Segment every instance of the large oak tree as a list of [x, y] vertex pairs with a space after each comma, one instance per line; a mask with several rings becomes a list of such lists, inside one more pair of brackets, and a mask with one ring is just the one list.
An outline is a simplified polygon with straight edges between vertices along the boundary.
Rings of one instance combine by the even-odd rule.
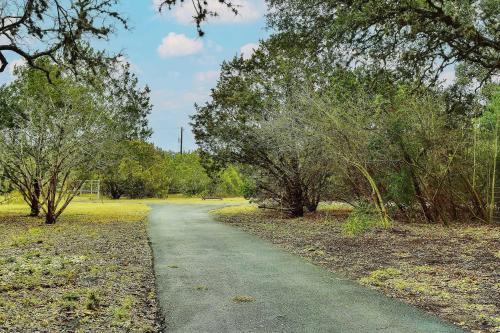
[[484, 82], [500, 72], [500, 2], [496, 0], [477, 0], [473, 1], [457, 0], [407, 0], [403, 1], [383, 0], [270, 0], [269, 25], [279, 32], [285, 43], [297, 44], [308, 49], [310, 54], [322, 59], [329, 59], [333, 62], [351, 65], [355, 64], [383, 66], [387, 69], [394, 69], [408, 77], [433, 83], [447, 67], [457, 64], [464, 64], [474, 68], [478, 79]]
[[95, 40], [106, 40], [114, 30], [117, 24], [127, 27], [126, 21], [115, 8], [118, 0], [26, 0], [12, 1], [0, 1], [0, 73], [8, 66], [4, 52], [12, 52], [18, 55], [32, 67], [45, 72], [50, 81], [49, 69], [36, 61], [38, 58], [48, 57], [55, 63], [77, 73], [82, 68], [96, 69], [115, 59], [117, 55], [109, 54], [105, 51], [95, 51], [90, 47], [90, 43]]

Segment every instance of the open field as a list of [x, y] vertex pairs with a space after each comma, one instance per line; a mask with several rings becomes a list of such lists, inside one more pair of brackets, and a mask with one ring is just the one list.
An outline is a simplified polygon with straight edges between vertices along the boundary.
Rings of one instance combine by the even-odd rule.
[[284, 219], [271, 212], [262, 212], [255, 207], [247, 206], [229, 207], [211, 212], [221, 221], [244, 229], [330, 270], [357, 281], [372, 288], [377, 289], [390, 296], [398, 298], [475, 332], [500, 332], [500, 285], [499, 281], [500, 267], [500, 227], [485, 225], [464, 225], [445, 227], [440, 225], [406, 224], [394, 222], [393, 226], [387, 229], [378, 229], [359, 236], [347, 236], [341, 231], [346, 210], [344, 206], [339, 209], [325, 208], [318, 213], [295, 219]]
[[25, 217], [28, 212], [25, 205], [19, 202], [0, 206], [0, 332], [60, 332], [64, 331], [79, 332], [157, 332], [157, 308], [151, 250], [148, 243], [145, 218], [149, 209], [143, 202], [126, 200], [118, 201], [90, 202], [85, 198], [72, 203], [54, 226], [43, 225], [43, 219]]

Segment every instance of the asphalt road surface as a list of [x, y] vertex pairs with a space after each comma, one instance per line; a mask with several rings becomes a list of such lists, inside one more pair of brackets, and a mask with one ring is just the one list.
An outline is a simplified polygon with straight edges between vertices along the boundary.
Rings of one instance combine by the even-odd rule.
[[[158, 292], [167, 332], [221, 333], [226, 332], [388, 332], [403, 333], [422, 332], [443, 333], [463, 331], [425, 312], [341, 278], [294, 255], [288, 253], [267, 242], [236, 228], [214, 221], [208, 212], [218, 206], [211, 205], [191, 205], [171, 204], [167, 205], [154, 205], [150, 217], [149, 229], [154, 255]], [[233, 299], [239, 296], [250, 296], [255, 300], [248, 302], [238, 302]]]

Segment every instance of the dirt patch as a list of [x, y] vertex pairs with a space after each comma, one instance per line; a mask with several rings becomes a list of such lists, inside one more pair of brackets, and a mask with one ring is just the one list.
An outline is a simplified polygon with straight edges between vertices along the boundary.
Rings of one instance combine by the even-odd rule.
[[144, 217], [139, 214], [132, 218], [103, 220], [83, 215], [73, 215], [63, 219], [54, 226], [46, 226], [36, 219], [18, 216], [0, 216], [0, 332], [158, 332], [157, 306], [151, 250], [149, 246]]
[[496, 226], [474, 225], [457, 225], [449, 227], [437, 225], [395, 223], [388, 229], [374, 230], [363, 235], [354, 237], [345, 236], [342, 232], [343, 217], [330, 214], [319, 213], [298, 219], [283, 219], [271, 213], [260, 212], [223, 214], [215, 214], [219, 220], [242, 228], [328, 269], [349, 278], [354, 279], [365, 285], [380, 290], [386, 294], [414, 305], [474, 332], [500, 332], [500, 228]]

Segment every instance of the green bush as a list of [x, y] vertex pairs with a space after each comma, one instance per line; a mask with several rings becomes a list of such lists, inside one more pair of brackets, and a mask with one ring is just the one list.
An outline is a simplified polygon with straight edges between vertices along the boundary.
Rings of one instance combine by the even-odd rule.
[[384, 223], [371, 205], [364, 203], [362, 203], [356, 207], [346, 220], [342, 226], [342, 231], [345, 235], [352, 236], [363, 234], [376, 228], [383, 227], [387, 224]]

